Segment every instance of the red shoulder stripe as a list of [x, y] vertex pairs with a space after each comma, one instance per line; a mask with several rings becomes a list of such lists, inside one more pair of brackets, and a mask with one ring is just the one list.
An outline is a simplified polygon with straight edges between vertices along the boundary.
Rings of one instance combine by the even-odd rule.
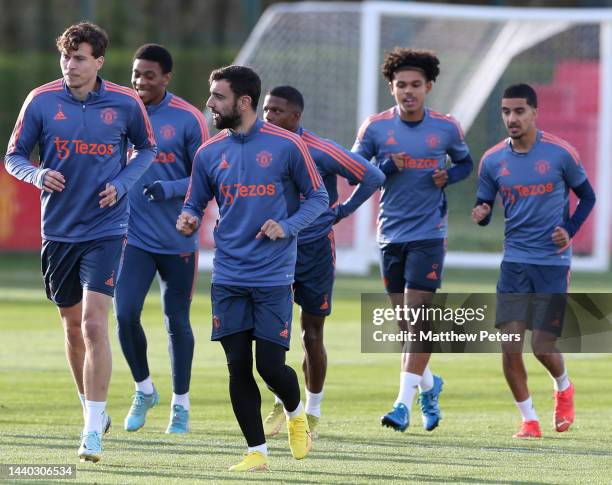
[[438, 119], [444, 120], [452, 123], [457, 129], [459, 133], [461, 140], [465, 139], [464, 138], [464, 133], [462, 128], [459, 122], [452, 116], [450, 114], [446, 115], [436, 111], [430, 110], [429, 113], [431, 117]]
[[394, 114], [394, 109], [393, 107], [389, 109], [377, 114], [370, 115], [362, 124], [358, 132], [357, 137], [360, 141], [362, 139], [366, 131], [370, 124], [376, 121], [393, 118]]
[[505, 139], [488, 149], [483, 155], [479, 163], [478, 171], [478, 175], [480, 175], [484, 160], [489, 156], [499, 151], [507, 146], [507, 139]]
[[580, 158], [578, 153], [576, 149], [567, 141], [543, 131], [542, 141], [553, 144], [557, 145], [565, 149], [570, 155], [577, 165], [580, 165]]
[[317, 190], [320, 186], [322, 182], [320, 175], [312, 158], [303, 140], [297, 135], [277, 127], [276, 126], [266, 122], [263, 126], [260, 131], [266, 133], [285, 138], [293, 142], [300, 151], [304, 160], [314, 189]]
[[200, 151], [208, 146], [217, 142], [221, 140], [229, 135], [228, 130], [224, 129], [216, 134], [212, 137], [210, 138], [200, 146], [194, 155], [194, 159], [197, 156]]
[[154, 134], [150, 121], [143, 103], [138, 95], [132, 89], [126, 88], [110, 82], [105, 81], [106, 85], [106, 90], [110, 92], [114, 92], [128, 96], [135, 100], [137, 103], [143, 116], [145, 122], [145, 126], [148, 140], [151, 145], [156, 145]]
[[168, 105], [176, 108], [184, 110], [192, 114], [195, 118], [200, 128], [203, 144], [209, 137], [209, 135], [206, 120], [203, 114], [196, 108], [182, 99], [177, 97], [173, 95], [173, 96]]
[[318, 139], [309, 134], [304, 132], [303, 137], [307, 145], [310, 145], [326, 153], [352, 173], [357, 179], [362, 180], [365, 173], [365, 168], [357, 163], [351, 158], [331, 144], [320, 139]]
[[318, 189], [321, 181], [319, 173], [313, 160], [306, 146], [299, 136], [269, 123], [265, 123], [261, 130], [266, 133], [286, 138], [294, 142], [300, 151], [305, 161], [310, 178], [314, 188]]
[[8, 144], [7, 153], [11, 153], [16, 149], [16, 145], [23, 129], [23, 123], [26, 110], [29, 105], [35, 97], [46, 92], [59, 91], [63, 89], [62, 81], [61, 79], [46, 84], [31, 91], [28, 95], [22, 106]]

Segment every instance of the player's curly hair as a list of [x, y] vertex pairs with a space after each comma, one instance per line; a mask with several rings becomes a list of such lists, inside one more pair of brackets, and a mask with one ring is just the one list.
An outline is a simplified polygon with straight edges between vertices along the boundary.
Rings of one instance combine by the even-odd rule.
[[56, 44], [59, 51], [64, 52], [77, 51], [80, 43], [87, 43], [91, 45], [93, 58], [98, 58], [104, 55], [109, 43], [108, 35], [102, 28], [95, 24], [88, 22], [81, 22], [68, 27], [56, 40]]
[[399, 47], [395, 47], [392, 51], [385, 53], [384, 61], [381, 67], [382, 75], [390, 82], [392, 82], [396, 72], [404, 70], [415, 69], [420, 70], [428, 81], [435, 81], [440, 72], [439, 67], [440, 61], [433, 51], [412, 49]]

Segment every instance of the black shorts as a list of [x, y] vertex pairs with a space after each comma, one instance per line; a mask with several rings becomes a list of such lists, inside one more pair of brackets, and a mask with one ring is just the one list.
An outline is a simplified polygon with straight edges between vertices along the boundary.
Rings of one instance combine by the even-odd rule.
[[120, 272], [123, 253], [127, 240], [126, 236], [114, 236], [90, 241], [73, 243], [44, 240], [42, 245], [41, 266], [47, 297], [59, 307], [68, 307], [73, 306], [81, 302], [84, 289], [105, 294], [112, 297]]
[[441, 286], [446, 248], [445, 239], [431, 239], [401, 243], [389, 243], [381, 246], [381, 259], [380, 263], [385, 289], [388, 294], [403, 293], [406, 288], [434, 292]]
[[325, 236], [307, 243], [297, 246], [297, 260], [295, 274], [295, 281], [293, 285], [295, 302], [301, 306], [302, 310], [312, 315], [327, 316], [331, 314], [332, 300], [332, 295], [335, 273], [335, 247], [333, 229]]

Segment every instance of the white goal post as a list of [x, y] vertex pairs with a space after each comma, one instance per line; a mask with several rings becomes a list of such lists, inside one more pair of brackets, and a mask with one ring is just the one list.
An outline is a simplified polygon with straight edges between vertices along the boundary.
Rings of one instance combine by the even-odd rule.
[[[581, 87], [572, 85], [572, 70], [584, 65], [598, 73], [591, 86], [598, 85], [598, 92], [589, 93], [598, 103], [586, 113], [577, 100], [577, 114], [558, 113], [559, 121], [575, 115], [578, 125], [574, 129], [575, 139], [592, 149], [588, 169], [598, 198], [585, 249], [574, 256], [572, 269], [607, 272], [610, 260], [610, 196], [612, 140], [612, 9], [587, 9], [483, 7], [403, 2], [365, 2], [359, 3], [306, 2], [289, 4], [276, 4], [265, 11], [234, 63], [252, 66], [262, 77], [263, 91], [280, 84], [293, 84], [305, 94], [304, 126], [350, 147], [360, 124], [366, 117], [389, 107], [393, 102], [384, 92], [386, 86], [380, 73], [383, 52], [399, 45], [434, 49], [440, 58], [442, 72], [429, 98], [435, 109], [453, 114], [462, 124], [476, 162], [483, 152], [475, 152], [471, 140], [476, 138], [480, 149], [490, 143], [481, 132], [490, 130], [503, 135], [501, 125], [489, 130], [494, 114], [498, 117], [500, 82], [509, 80], [541, 83], [549, 100], [562, 99]], [[358, 210], [344, 230], [350, 232], [344, 244], [337, 244], [337, 268], [339, 272], [364, 273], [378, 262], [373, 215], [377, 201], [371, 200]], [[487, 229], [467, 227], [469, 220], [465, 211], [454, 213], [452, 199], [450, 219], [458, 217], [466, 220], [458, 225], [464, 245], [453, 243], [453, 225], [449, 230], [449, 249], [445, 265], [452, 267], [490, 268], [498, 266], [501, 259], [499, 241], [491, 243], [488, 250], [476, 249]], [[458, 198], [467, 205], [475, 200], [473, 186], [470, 193], [462, 192]], [[201, 261], [210, 264], [210, 253], [205, 247]], [[501, 224], [504, 212], [497, 207], [495, 216]], [[582, 126], [592, 118], [594, 130]], [[551, 112], [551, 104], [539, 110]]]

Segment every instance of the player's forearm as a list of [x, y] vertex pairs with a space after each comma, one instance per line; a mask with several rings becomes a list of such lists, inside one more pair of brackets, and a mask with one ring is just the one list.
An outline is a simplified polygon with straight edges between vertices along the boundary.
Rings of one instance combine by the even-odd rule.
[[5, 165], [7, 172], [18, 179], [31, 184], [40, 189], [43, 187], [45, 173], [50, 169], [44, 169], [34, 166], [31, 161], [22, 155], [13, 153], [5, 157]]
[[364, 175], [363, 179], [351, 195], [339, 208], [339, 213], [342, 218], [350, 215], [368, 199], [385, 181], [385, 176], [382, 171], [371, 164]]
[[453, 161], [453, 166], [447, 170], [448, 178], [447, 185], [451, 185], [467, 178], [471, 173], [473, 169], [474, 164], [472, 159], [469, 154], [465, 158], [459, 161]]
[[137, 150], [134, 150], [129, 162], [126, 166], [111, 183], [117, 189], [117, 199], [120, 199], [141, 177], [149, 167], [155, 158], [157, 151], [157, 147], [154, 146]]
[[182, 179], [170, 181], [163, 181], [164, 191], [166, 195], [166, 199], [177, 198], [185, 198], [189, 186], [190, 178], [188, 177]]
[[596, 202], [596, 196], [588, 180], [586, 180], [581, 185], [572, 189], [579, 199], [579, 202], [573, 214], [569, 220], [565, 222], [562, 226], [568, 233], [571, 239], [576, 234], [591, 212]]
[[296, 236], [303, 229], [309, 225], [322, 213], [328, 208], [329, 202], [329, 197], [322, 183], [319, 188], [308, 196], [300, 206], [300, 208], [289, 218], [279, 222], [284, 231], [286, 236]]

